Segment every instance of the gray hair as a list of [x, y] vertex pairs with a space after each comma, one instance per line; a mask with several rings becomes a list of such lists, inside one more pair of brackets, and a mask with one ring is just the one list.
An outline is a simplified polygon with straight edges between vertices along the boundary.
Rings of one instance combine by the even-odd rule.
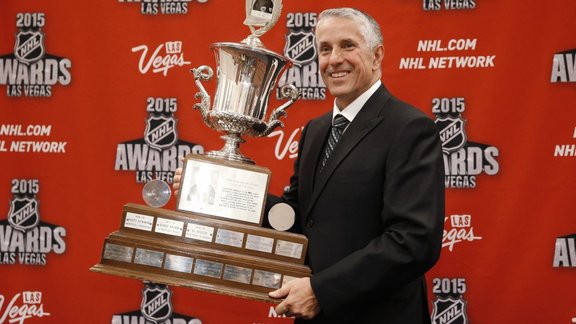
[[368, 46], [373, 49], [380, 45], [383, 45], [383, 38], [380, 27], [374, 18], [360, 10], [352, 8], [335, 8], [333, 9], [327, 9], [320, 13], [318, 23], [324, 18], [331, 17], [348, 18], [354, 20], [360, 24], [361, 31]]

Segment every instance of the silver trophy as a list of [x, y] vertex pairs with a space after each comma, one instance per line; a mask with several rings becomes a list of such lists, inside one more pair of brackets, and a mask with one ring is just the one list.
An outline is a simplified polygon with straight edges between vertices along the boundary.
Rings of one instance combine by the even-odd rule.
[[217, 65], [217, 86], [215, 96], [211, 107], [211, 98], [202, 85], [202, 81], [210, 80], [213, 75], [213, 70], [205, 65], [191, 70], [194, 76], [196, 85], [200, 91], [194, 96], [201, 101], [193, 106], [200, 110], [204, 123], [213, 129], [227, 134], [220, 137], [225, 140], [225, 145], [221, 150], [207, 152], [207, 156], [251, 164], [255, 164], [251, 159], [241, 154], [239, 150], [239, 145], [244, 142], [242, 135], [257, 137], [266, 136], [279, 126], [283, 127], [283, 123], [278, 119], [286, 114], [285, 110], [293, 104], [300, 96], [300, 92], [292, 85], [285, 85], [280, 88], [282, 97], [289, 100], [266, 116], [269, 96], [276, 84], [276, 80], [283, 68], [291, 64], [287, 58], [266, 49], [258, 38], [271, 29], [278, 19], [282, 8], [281, 0], [246, 0], [246, 9], [247, 19], [243, 22], [251, 28], [251, 35], [240, 43], [223, 42], [211, 44], [211, 48], [214, 53]]
[[[311, 269], [305, 265], [308, 241], [304, 235], [281, 231], [293, 226], [295, 214], [289, 205], [279, 204], [271, 210], [270, 222], [277, 230], [262, 227], [271, 172], [266, 167], [258, 166], [238, 152], [243, 135], [265, 136], [282, 123], [279, 119], [300, 95], [292, 85], [279, 89], [287, 101], [267, 115], [268, 98], [282, 69], [289, 64], [287, 59], [264, 48], [258, 37], [271, 28], [280, 14], [281, 0], [247, 0], [245, 25], [250, 26], [252, 33], [243, 43], [216, 43], [211, 46], [216, 56], [218, 81], [213, 107], [210, 97], [203, 88], [202, 82], [213, 77], [213, 70], [205, 66], [192, 70], [200, 92], [195, 95], [201, 101], [193, 106], [201, 110], [204, 121], [210, 128], [226, 133], [223, 137], [226, 143], [223, 149], [203, 155], [192, 153], [185, 157], [175, 211], [159, 208], [170, 200], [170, 188], [165, 182], [158, 180], [149, 181], [143, 188], [143, 199], [151, 207], [135, 204], [125, 204], [119, 231], [112, 232], [106, 239], [99, 263], [90, 269], [94, 271], [133, 278], [165, 285], [183, 286], [200, 290], [273, 303], [280, 302], [269, 297], [268, 293], [297, 278], [311, 276]], [[164, 321], [170, 312], [169, 293], [151, 286], [143, 299], [142, 313], [149, 320]]]

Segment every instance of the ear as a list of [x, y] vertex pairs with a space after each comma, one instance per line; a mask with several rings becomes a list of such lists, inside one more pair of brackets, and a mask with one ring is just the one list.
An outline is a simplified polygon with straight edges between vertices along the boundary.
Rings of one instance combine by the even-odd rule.
[[380, 69], [384, 56], [384, 46], [382, 45], [378, 45], [374, 50], [374, 55], [373, 68], [376, 69]]

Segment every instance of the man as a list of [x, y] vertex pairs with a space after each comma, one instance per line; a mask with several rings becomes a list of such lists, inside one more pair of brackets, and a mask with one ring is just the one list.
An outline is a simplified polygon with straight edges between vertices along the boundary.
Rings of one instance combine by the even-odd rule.
[[[271, 202], [287, 202], [296, 209], [302, 231], [308, 238], [308, 263], [313, 273], [312, 277], [294, 280], [269, 295], [275, 298], [285, 298], [276, 308], [277, 313], [297, 316], [297, 323], [307, 318], [312, 323], [350, 323], [417, 324], [430, 322], [424, 275], [436, 262], [440, 254], [444, 213], [443, 161], [440, 141], [434, 123], [420, 111], [393, 97], [380, 82], [384, 50], [380, 28], [373, 18], [355, 9], [343, 8], [327, 10], [320, 14], [316, 30], [316, 37], [321, 75], [330, 92], [335, 98], [333, 111], [309, 122], [302, 133], [299, 144], [299, 152], [289, 190], [280, 198]], [[350, 122], [337, 142], [330, 140], [331, 124], [339, 113]], [[326, 146], [334, 147], [330, 154], [326, 154]]]
[[[299, 151], [289, 189], [282, 197], [269, 197], [267, 206], [284, 201], [294, 208], [298, 218], [295, 228], [308, 237], [308, 263], [313, 273], [312, 277], [293, 280], [269, 295], [274, 298], [285, 298], [276, 308], [277, 313], [296, 317], [296, 323], [332, 323], [422, 324], [430, 322], [424, 275], [436, 262], [440, 254], [444, 213], [443, 163], [441, 145], [434, 122], [417, 109], [393, 97], [380, 82], [381, 67], [384, 51], [380, 28], [373, 18], [358, 10], [344, 8], [327, 10], [320, 14], [316, 29], [316, 38], [322, 77], [330, 92], [335, 98], [333, 111], [309, 122], [303, 131], [299, 143]], [[174, 188], [178, 190], [179, 174], [174, 179]]]

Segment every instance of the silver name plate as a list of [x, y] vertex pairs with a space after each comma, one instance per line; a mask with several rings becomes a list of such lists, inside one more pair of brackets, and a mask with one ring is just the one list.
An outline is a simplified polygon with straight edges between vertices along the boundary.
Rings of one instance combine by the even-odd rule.
[[277, 273], [260, 270], [255, 270], [253, 279], [252, 283], [255, 285], [271, 288], [280, 288], [281, 278], [281, 274]]
[[212, 242], [213, 239], [214, 227], [207, 226], [193, 223], [188, 223], [185, 236], [188, 238], [204, 241], [208, 242]]
[[164, 256], [164, 253], [156, 251], [138, 248], [137, 247], [135, 256], [134, 263], [150, 266], [161, 268]]
[[216, 238], [215, 242], [219, 244], [230, 246], [238, 247], [242, 247], [244, 239], [244, 233], [229, 230], [221, 229], [221, 228], [217, 230]]
[[124, 246], [110, 243], [106, 243], [103, 258], [113, 260], [131, 263], [132, 261], [132, 257], [134, 249], [132, 247]]
[[289, 257], [299, 259], [301, 258], [303, 250], [303, 244], [286, 241], [280, 240], [278, 240], [276, 245], [275, 254], [277, 255]]
[[124, 223], [124, 227], [136, 229], [151, 232], [152, 228], [154, 217], [130, 212], [127, 212]]
[[156, 223], [155, 232], [174, 236], [181, 237], [183, 232], [184, 224], [183, 222], [169, 219], [162, 218], [158, 217]]
[[252, 270], [253, 269], [236, 266], [230, 265], [226, 265], [225, 267], [223, 279], [242, 283], [246, 284], [250, 284], [251, 279], [252, 275]]
[[194, 274], [211, 277], [216, 278], [221, 278], [222, 274], [223, 264], [221, 263], [205, 260], [197, 259], [194, 269]]
[[270, 253], [272, 252], [274, 239], [266, 237], [249, 234], [247, 236], [246, 245], [246, 249], [258, 251], [263, 252]]
[[191, 273], [194, 259], [189, 257], [167, 254], [166, 257], [164, 268], [169, 270], [186, 273]]

